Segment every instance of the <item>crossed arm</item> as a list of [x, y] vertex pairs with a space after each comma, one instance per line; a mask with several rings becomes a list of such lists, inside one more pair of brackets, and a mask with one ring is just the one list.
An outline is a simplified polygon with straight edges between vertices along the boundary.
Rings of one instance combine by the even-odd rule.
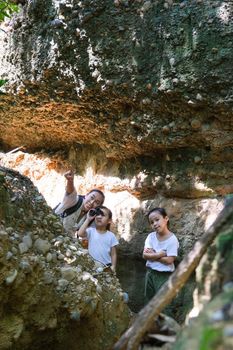
[[143, 252], [143, 257], [145, 260], [156, 261], [160, 262], [166, 265], [169, 265], [173, 263], [175, 259], [175, 257], [173, 256], [167, 256], [165, 251], [163, 250], [156, 252], [151, 248], [145, 248]]

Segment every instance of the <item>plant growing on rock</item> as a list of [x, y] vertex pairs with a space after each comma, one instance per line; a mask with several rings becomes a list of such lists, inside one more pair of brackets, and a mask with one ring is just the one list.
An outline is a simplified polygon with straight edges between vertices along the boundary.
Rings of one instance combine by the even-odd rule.
[[4, 1], [0, 0], [0, 22], [4, 21], [5, 17], [11, 18], [10, 17], [13, 13], [18, 11], [18, 5], [14, 3], [11, 1]]

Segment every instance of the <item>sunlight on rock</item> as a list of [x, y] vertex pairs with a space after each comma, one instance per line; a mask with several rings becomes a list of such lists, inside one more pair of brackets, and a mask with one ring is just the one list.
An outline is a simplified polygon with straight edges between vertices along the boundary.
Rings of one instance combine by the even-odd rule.
[[[139, 190], [143, 191], [148, 175], [142, 171], [130, 178], [121, 178], [117, 176], [107, 176], [96, 172], [95, 160], [91, 158], [88, 163], [84, 175], [75, 175], [74, 183], [78, 193], [84, 195], [95, 187], [105, 192], [105, 205], [111, 209], [113, 213], [113, 222], [112, 229], [123, 239], [129, 242], [132, 238], [135, 232], [142, 232], [147, 230], [147, 222], [142, 215], [148, 210], [148, 206], [162, 206], [167, 208], [172, 220], [172, 226], [178, 233], [182, 239], [187, 250], [192, 244], [191, 234], [199, 236], [207, 230], [214, 221], [223, 207], [223, 200], [215, 198], [198, 199], [191, 204], [192, 210], [190, 210], [190, 204], [183, 200], [163, 198], [158, 195], [154, 198], [153, 202], [146, 200], [140, 200], [135, 195], [135, 191]], [[63, 174], [69, 169], [69, 163], [63, 160], [56, 155], [50, 157], [40, 153], [36, 154], [31, 154], [20, 151], [8, 154], [0, 153], [1, 165], [17, 170], [22, 174], [29, 177], [44, 197], [49, 206], [53, 208], [62, 201], [65, 191], [66, 182]], [[200, 181], [196, 180], [195, 186], [201, 189], [205, 192], [209, 190]], [[153, 185], [156, 186], [160, 179], [159, 177], [153, 179]]]
[[222, 3], [217, 11], [217, 15], [220, 20], [225, 24], [228, 24], [229, 22], [230, 17], [231, 13], [230, 9], [228, 4], [224, 3], [223, 4]]
[[114, 193], [108, 192], [106, 195], [106, 205], [111, 203], [111, 206], [109, 205], [113, 210], [116, 228], [119, 233], [124, 240], [129, 241], [131, 237], [131, 224], [133, 220], [133, 217], [135, 210], [139, 209], [140, 205], [140, 201], [132, 195], [127, 191], [121, 191], [123, 192]]
[[204, 227], [205, 230], [209, 229], [209, 227], [213, 224], [221, 210], [222, 210], [224, 206], [223, 201], [220, 201], [216, 199], [210, 199], [206, 200], [201, 200], [199, 204], [202, 208], [199, 215], [203, 218], [205, 222]]
[[[55, 53], [57, 49], [58, 51], [58, 44], [54, 41], [53, 37], [50, 41], [50, 48], [48, 54], [50, 58], [49, 61], [48, 69], [53, 67], [56, 61], [55, 56], [56, 58]], [[41, 46], [38, 42], [38, 46], [40, 47]]]
[[202, 182], [197, 179], [195, 179], [194, 185], [197, 190], [206, 191], [214, 193], [214, 191], [210, 188], [209, 188]]
[[89, 39], [89, 44], [87, 50], [89, 61], [89, 66], [91, 70], [91, 73], [92, 77], [98, 81], [103, 80], [102, 76], [101, 78], [101, 73], [99, 69], [97, 68], [101, 68], [102, 64], [100, 59], [94, 54], [93, 49], [91, 45], [91, 43]]
[[193, 295], [193, 301], [194, 305], [190, 312], [187, 314], [185, 322], [187, 324], [189, 324], [192, 319], [196, 318], [199, 314], [202, 309], [203, 309], [203, 305], [200, 304], [198, 300], [198, 291], [199, 290], [195, 289]]
[[[210, 213], [206, 219], [205, 226], [206, 229], [208, 229], [213, 223], [216, 219], [219, 213], [220, 212], [216, 210], [215, 212]], [[223, 205], [222, 206], [223, 208]]]
[[[127, 179], [122, 180], [118, 177], [105, 176], [100, 174], [96, 174], [93, 168], [93, 164], [90, 163], [86, 170], [84, 176], [76, 175], [74, 181], [75, 187], [78, 193], [84, 195], [92, 189], [94, 188], [98, 188], [104, 191], [106, 200], [104, 204], [112, 210], [113, 214], [113, 228], [120, 233], [121, 237], [126, 240], [130, 240], [131, 225], [135, 211], [140, 208], [140, 201], [128, 191], [125, 189], [132, 189], [137, 184], [140, 178], [140, 182], [144, 180], [146, 175], [141, 172], [139, 177], [135, 177], [131, 180]], [[56, 170], [57, 166], [56, 161], [44, 156], [33, 155], [19, 151], [15, 153], [8, 155], [1, 154], [2, 165], [7, 167], [16, 169], [22, 174], [29, 177], [33, 182], [34, 184], [43, 195], [47, 203], [53, 208], [61, 201], [64, 195], [66, 183], [64, 176], [65, 170], [59, 172]]]
[[197, 30], [193, 28], [192, 35], [193, 45], [194, 49], [196, 49], [198, 42], [198, 34]]

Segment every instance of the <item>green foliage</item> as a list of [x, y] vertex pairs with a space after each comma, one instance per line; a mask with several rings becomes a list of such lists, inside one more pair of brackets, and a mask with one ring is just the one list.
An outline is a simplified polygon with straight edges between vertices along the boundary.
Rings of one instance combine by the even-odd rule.
[[6, 79], [0, 79], [0, 87], [4, 85], [7, 81]]
[[216, 349], [221, 345], [222, 341], [222, 330], [220, 329], [216, 329], [212, 327], [207, 327], [203, 329], [201, 342], [200, 346], [200, 350], [209, 350]]
[[18, 12], [18, 6], [11, 1], [5, 0], [7, 1], [0, 0], [0, 22], [2, 22], [5, 18], [6, 17], [10, 17], [14, 12]]
[[217, 242], [218, 250], [222, 253], [220, 254], [226, 258], [226, 255], [231, 255], [228, 253], [232, 253], [233, 241], [233, 235], [232, 228], [230, 228], [230, 230], [219, 236]]
[[3, 94], [3, 90], [2, 92], [1, 88], [7, 81], [7, 79], [0, 79], [0, 94]]

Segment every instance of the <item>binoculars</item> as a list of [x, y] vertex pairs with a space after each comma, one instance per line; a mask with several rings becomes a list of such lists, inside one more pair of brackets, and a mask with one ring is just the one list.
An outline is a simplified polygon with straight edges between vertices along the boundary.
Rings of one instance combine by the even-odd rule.
[[89, 214], [89, 215], [95, 217], [93, 216], [99, 215], [104, 216], [104, 215], [103, 211], [99, 208], [98, 207], [94, 209], [90, 209]]

